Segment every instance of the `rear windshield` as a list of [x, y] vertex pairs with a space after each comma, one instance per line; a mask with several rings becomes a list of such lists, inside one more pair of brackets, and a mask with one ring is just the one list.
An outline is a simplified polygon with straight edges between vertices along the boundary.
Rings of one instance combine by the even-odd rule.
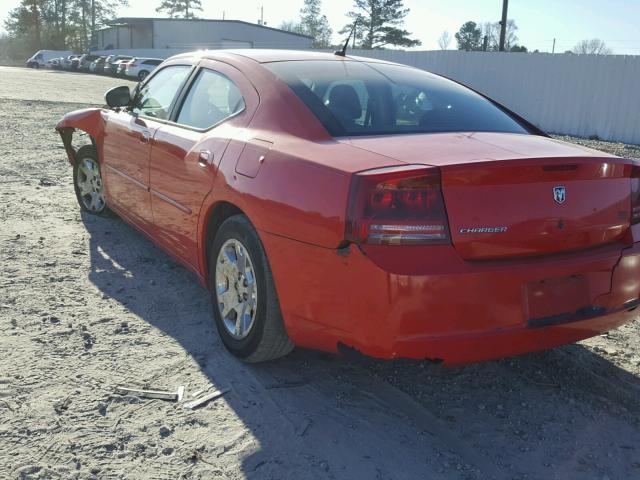
[[379, 135], [448, 132], [489, 132], [528, 133], [527, 129], [515, 119], [483, 97], [456, 83], [424, 71], [408, 67], [385, 64], [348, 61], [288, 61], [269, 63], [264, 65], [285, 82], [315, 115], [333, 136]]

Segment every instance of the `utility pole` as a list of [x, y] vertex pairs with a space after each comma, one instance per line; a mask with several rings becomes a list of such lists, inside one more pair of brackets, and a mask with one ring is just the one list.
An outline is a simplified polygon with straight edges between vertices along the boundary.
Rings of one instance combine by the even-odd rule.
[[488, 48], [488, 35], [485, 35], [483, 39], [483, 52], [487, 52]]
[[508, 4], [508, 0], [503, 0], [503, 4], [502, 19], [500, 23], [501, 27], [500, 37], [499, 50], [501, 52], [505, 51], [505, 47], [506, 31], [507, 26]]
[[553, 40], [552, 54], [554, 54], [555, 53], [556, 39], [555, 37]]
[[257, 23], [260, 25], [264, 25], [264, 9], [263, 4], [260, 8], [261, 13], [259, 22]]

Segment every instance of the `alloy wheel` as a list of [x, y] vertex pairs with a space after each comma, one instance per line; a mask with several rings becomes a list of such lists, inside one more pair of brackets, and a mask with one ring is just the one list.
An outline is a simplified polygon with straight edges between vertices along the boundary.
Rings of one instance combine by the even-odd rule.
[[93, 158], [83, 158], [79, 160], [78, 172], [76, 181], [79, 191], [80, 198], [85, 208], [90, 211], [98, 213], [105, 209], [105, 202], [103, 192], [103, 184], [98, 163]]
[[257, 289], [255, 273], [252, 260], [247, 250], [238, 239], [229, 239], [222, 245], [216, 261], [215, 278], [216, 302], [225, 328], [232, 337], [238, 340], [242, 340], [248, 336], [255, 322], [257, 307]]

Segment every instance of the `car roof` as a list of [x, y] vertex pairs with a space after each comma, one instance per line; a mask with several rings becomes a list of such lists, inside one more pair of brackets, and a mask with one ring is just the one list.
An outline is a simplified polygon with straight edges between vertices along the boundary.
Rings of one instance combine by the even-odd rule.
[[225, 54], [230, 54], [250, 59], [259, 63], [264, 63], [288, 61], [322, 60], [327, 61], [363, 61], [381, 63], [394, 63], [383, 60], [370, 58], [349, 56], [342, 56], [327, 52], [296, 50], [258, 49], [226, 49], [224, 50], [203, 50], [176, 55], [174, 58], [216, 59]]

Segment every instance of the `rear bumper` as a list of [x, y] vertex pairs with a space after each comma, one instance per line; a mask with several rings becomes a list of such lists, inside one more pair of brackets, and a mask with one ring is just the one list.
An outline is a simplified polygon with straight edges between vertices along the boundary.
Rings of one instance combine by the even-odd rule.
[[440, 359], [449, 365], [458, 365], [513, 356], [552, 348], [589, 338], [616, 328], [635, 319], [640, 313], [635, 307], [632, 311], [620, 310], [586, 320], [578, 320], [560, 325], [540, 328], [534, 328], [523, 326], [471, 334], [462, 334], [446, 336], [431, 336], [427, 335], [398, 338], [394, 349], [398, 357], [421, 359]]
[[[635, 310], [640, 293], [640, 242], [629, 248], [613, 245], [590, 251], [539, 258], [491, 262], [464, 262], [452, 247], [394, 247], [368, 248], [366, 252], [352, 246], [346, 251], [328, 250], [262, 232], [261, 236], [271, 265], [288, 334], [298, 346], [333, 351], [342, 343], [366, 355], [385, 359], [404, 358], [441, 360], [449, 364], [461, 364], [504, 357], [550, 348], [584, 339], [615, 328], [634, 319], [640, 312]], [[557, 296], [556, 279], [579, 279], [579, 288], [563, 290]], [[552, 287], [539, 288], [549, 278]]]

